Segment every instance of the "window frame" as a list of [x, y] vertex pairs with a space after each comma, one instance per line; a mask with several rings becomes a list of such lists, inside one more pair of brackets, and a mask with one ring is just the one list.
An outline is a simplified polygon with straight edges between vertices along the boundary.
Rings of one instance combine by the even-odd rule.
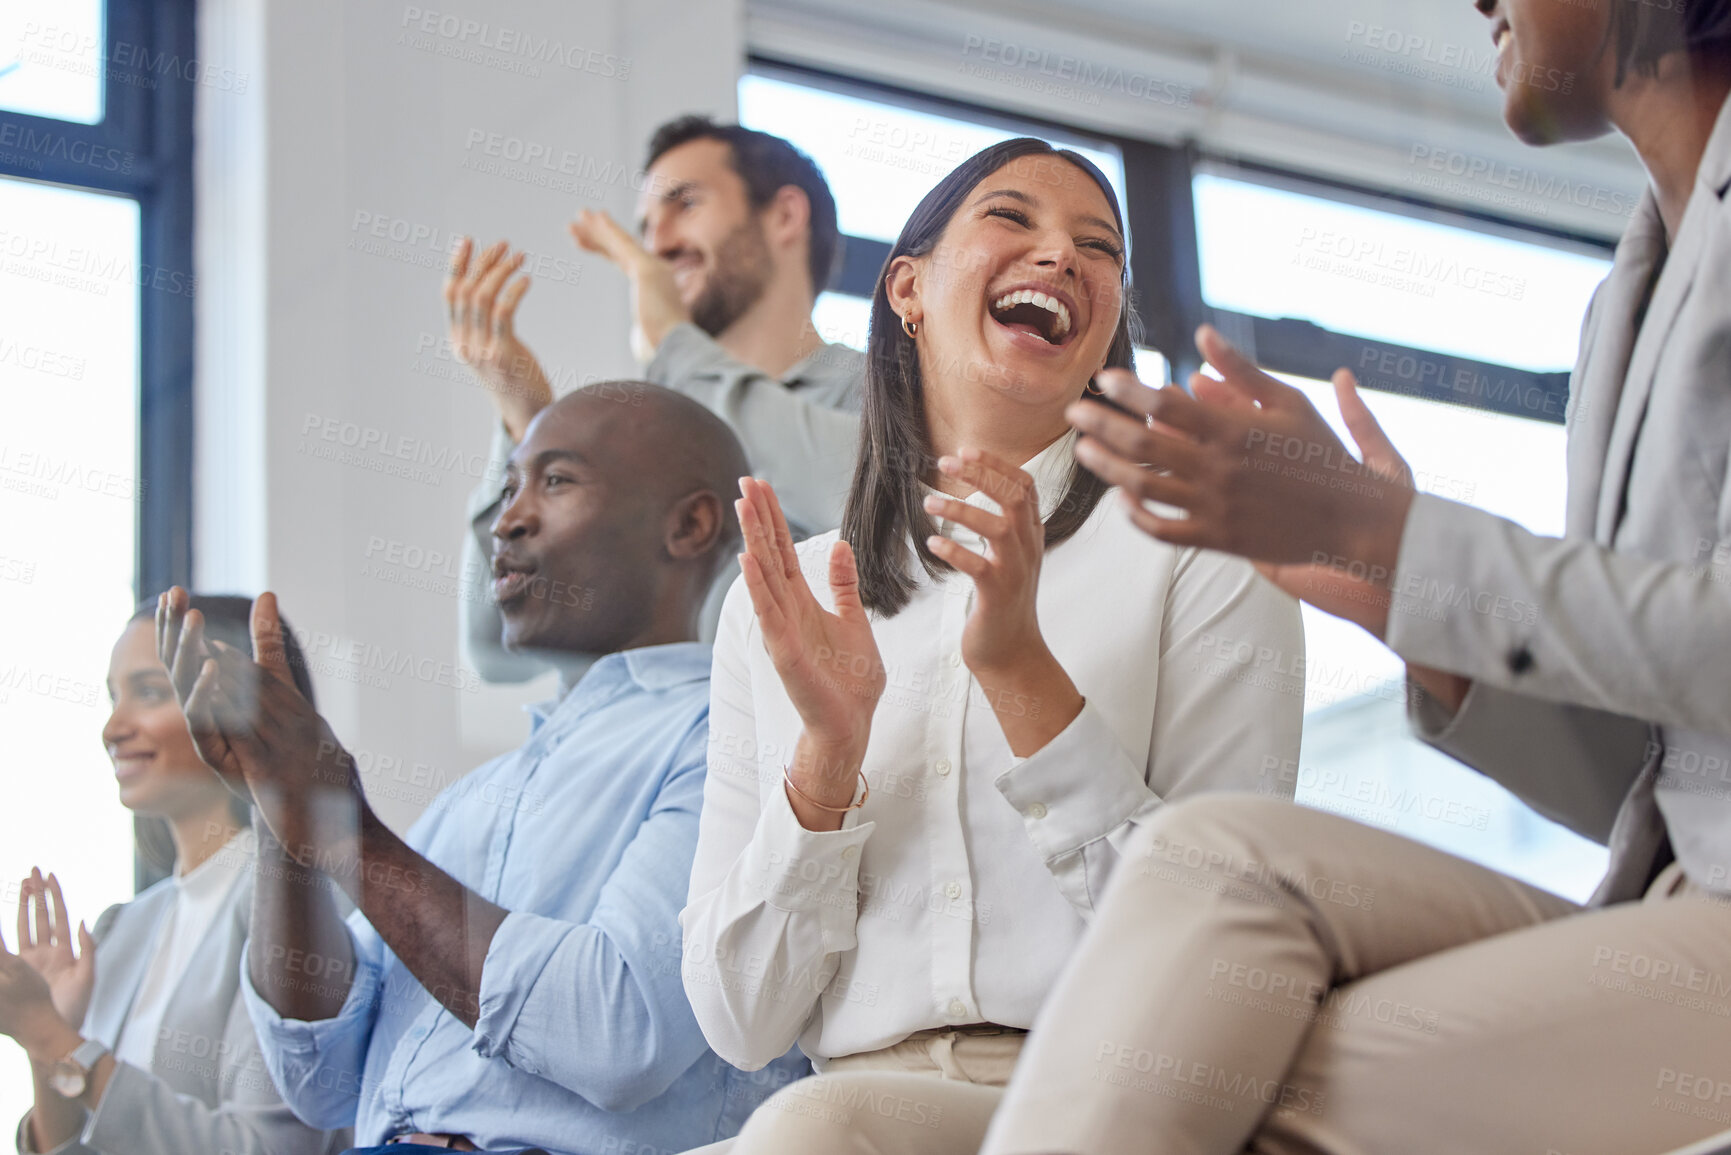
[[[32, 158], [22, 149], [17, 159], [0, 158], [0, 176], [93, 192], [123, 195], [138, 202], [140, 227], [136, 271], [139, 280], [138, 501], [135, 516], [136, 543], [135, 592], [140, 596], [191, 580], [193, 555], [193, 415], [194, 293], [154, 289], [149, 282], [161, 271], [174, 286], [193, 286], [194, 169], [193, 165], [194, 85], [175, 75], [156, 75], [152, 86], [103, 82], [103, 116], [89, 125], [0, 109], [0, 131], [23, 141], [63, 141], [49, 153]], [[118, 44], [148, 60], [197, 61], [195, 0], [105, 0], [102, 68], [108, 73]], [[74, 160], [96, 149], [118, 151], [126, 162], [109, 167]]]
[[[1616, 243], [1602, 237], [1521, 221], [1489, 212], [1202, 150], [1192, 140], [1170, 145], [980, 106], [971, 102], [843, 75], [753, 52], [747, 59], [748, 73], [1003, 128], [1025, 129], [1091, 141], [1116, 150], [1123, 159], [1126, 193], [1125, 220], [1133, 240], [1130, 256], [1133, 307], [1142, 321], [1145, 344], [1164, 355], [1173, 381], [1185, 382], [1200, 366], [1192, 336], [1199, 324], [1212, 323], [1271, 372], [1327, 380], [1335, 370], [1390, 358], [1416, 358], [1435, 370], [1421, 386], [1400, 393], [1425, 400], [1559, 424], [1565, 419], [1570, 373], [1542, 372], [1339, 332], [1294, 318], [1268, 318], [1210, 306], [1203, 297], [1193, 181], [1204, 172], [1400, 215], [1524, 241], [1611, 256]], [[845, 236], [842, 263], [827, 288], [838, 293], [869, 298], [891, 246], [873, 239]], [[1462, 396], [1445, 384], [1463, 374], [1495, 382], [1498, 387]], [[1386, 382], [1366, 381], [1365, 388], [1391, 391]]]

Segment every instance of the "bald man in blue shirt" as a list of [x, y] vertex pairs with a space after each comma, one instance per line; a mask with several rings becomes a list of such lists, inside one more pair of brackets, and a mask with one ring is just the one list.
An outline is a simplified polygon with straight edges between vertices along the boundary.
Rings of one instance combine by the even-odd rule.
[[[296, 1114], [323, 1127], [352, 1125], [365, 1150], [398, 1155], [428, 1149], [630, 1155], [681, 1151], [733, 1135], [760, 1101], [809, 1069], [796, 1051], [763, 1072], [738, 1072], [709, 1051], [681, 989], [679, 922], [693, 857], [706, 762], [709, 649], [693, 641], [706, 590], [739, 539], [732, 504], [746, 461], [731, 431], [696, 402], [643, 382], [614, 382], [579, 390], [540, 413], [511, 457], [492, 534], [494, 587], [507, 647], [588, 668], [556, 701], [535, 708], [529, 742], [450, 786], [401, 839], [368, 808], [351, 757], [288, 681], [277, 657], [275, 598], [262, 596], [254, 611], [256, 663], [220, 646], [208, 662], [196, 615], [183, 616], [172, 593], [160, 613], [160, 641], [203, 757], [256, 801], [260, 837], [253, 926], [243, 987], [271, 1076]], [[344, 923], [324, 877], [345, 891], [359, 910]]]

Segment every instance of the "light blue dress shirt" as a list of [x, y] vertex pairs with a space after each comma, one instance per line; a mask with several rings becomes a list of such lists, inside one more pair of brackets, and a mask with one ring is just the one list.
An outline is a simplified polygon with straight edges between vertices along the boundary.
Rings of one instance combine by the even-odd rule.
[[470, 889], [510, 911], [491, 944], [483, 969], [479, 1020], [471, 1031], [428, 994], [358, 911], [347, 922], [359, 967], [348, 998], [336, 1017], [314, 1023], [283, 1019], [255, 992], [242, 965], [242, 986], [271, 1076], [296, 1115], [321, 1127], [354, 1125], [356, 1144], [379, 1144], [402, 1132], [462, 1133], [487, 1149], [539, 1146], [561, 1153], [659, 1155], [733, 1136], [764, 1097], [810, 1069], [796, 1051], [761, 1072], [736, 1071], [709, 1051], [682, 989], [679, 911], [684, 904], [695, 849], [706, 759], [710, 650], [686, 642], [628, 651], [600, 658], [561, 700], [532, 708], [532, 736], [524, 746], [481, 767], [440, 793], [405, 841]]

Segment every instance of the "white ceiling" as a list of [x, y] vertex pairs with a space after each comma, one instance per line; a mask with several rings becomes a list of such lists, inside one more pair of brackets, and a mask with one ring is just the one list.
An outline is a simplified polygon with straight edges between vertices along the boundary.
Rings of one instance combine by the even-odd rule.
[[[1304, 66], [1343, 67], [1341, 53], [1356, 25], [1375, 26], [1430, 41], [1435, 50], [1450, 45], [1484, 55], [1492, 50], [1488, 22], [1476, 11], [1471, 0], [1117, 0], [1069, 0], [1059, 5], [1033, 4], [1018, 0], [990, 4], [961, 2], [983, 12], [1014, 12], [1036, 19], [1043, 12], [1048, 20], [1115, 38], [1135, 38], [1153, 46], [1180, 38], [1197, 47], [1224, 48]], [[1397, 75], [1348, 64], [1343, 66], [1391, 88], [1411, 87]], [[1495, 100], [1487, 93], [1475, 103], [1488, 108]]]
[[[1410, 193], [1417, 148], [1444, 150], [1632, 196], [1644, 180], [1631, 152], [1619, 139], [1538, 152], [1515, 142], [1501, 122], [1502, 98], [1487, 70], [1494, 53], [1487, 23], [1467, 0], [957, 0], [747, 0], [747, 41], [755, 52], [1112, 132], [1167, 141], [1194, 140], [1210, 151]], [[1195, 99], [1182, 109], [1127, 99], [1055, 99], [1034, 94], [1030, 69], [1010, 78], [1002, 69], [982, 79], [976, 46], [983, 38], [1068, 55], [1182, 83]], [[1620, 232], [1624, 219], [1555, 200], [1532, 198], [1501, 206], [1510, 214], [1611, 238]], [[1459, 203], [1472, 207], [1498, 190], [1481, 188]], [[1411, 54], [1387, 51], [1393, 36], [1416, 47]], [[1370, 28], [1381, 29], [1379, 47], [1366, 42]]]

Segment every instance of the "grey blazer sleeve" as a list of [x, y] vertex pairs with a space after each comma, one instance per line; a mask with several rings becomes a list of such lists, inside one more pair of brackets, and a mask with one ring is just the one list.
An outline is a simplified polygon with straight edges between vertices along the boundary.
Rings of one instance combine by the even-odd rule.
[[[245, 1006], [238, 994], [232, 1003], [219, 1047], [224, 1051], [219, 1065], [218, 1104], [213, 1107], [185, 1093], [176, 1093], [154, 1074], [119, 1063], [97, 1108], [91, 1114], [83, 1135], [83, 1148], [106, 1155], [188, 1155], [197, 1151], [228, 1155], [317, 1155], [347, 1140], [343, 1133], [325, 1133], [300, 1122], [283, 1102], [269, 1077]], [[188, 1054], [188, 1062], [198, 1062], [198, 1055]], [[196, 1039], [187, 1048], [196, 1051]]]
[[1503, 518], [1433, 496], [1421, 495], [1412, 504], [1396, 574], [1388, 642], [1405, 659], [1468, 676], [1478, 683], [1532, 697], [1722, 736], [1731, 736], [1731, 712], [1725, 709], [1724, 687], [1731, 682], [1731, 654], [1722, 643], [1731, 631], [1731, 576], [1691, 564], [1654, 560], [1614, 551], [1589, 540], [1540, 537]]
[[1652, 754], [1653, 729], [1643, 721], [1601, 711], [1538, 699], [1477, 683], [1451, 719], [1426, 695], [1410, 692], [1408, 715], [1418, 738], [1501, 783], [1535, 811], [1601, 844], [1606, 844], [1619, 809], [1635, 779]]
[[[321, 1132], [300, 1122], [282, 1101], [268, 1075], [238, 984], [238, 953], [246, 935], [242, 916], [250, 904], [250, 888], [242, 886], [233, 897], [233, 917], [218, 922], [190, 967], [200, 970], [198, 993], [217, 987], [231, 993], [225, 1010], [196, 1002], [194, 1019], [165, 1017], [152, 1072], [118, 1062], [96, 1109], [87, 1112], [82, 1133], [42, 1155], [315, 1155], [343, 1149], [352, 1137], [348, 1130]], [[127, 955], [120, 969], [143, 967], [152, 924], [161, 916], [162, 897], [108, 908], [92, 928], [99, 947], [105, 944]], [[120, 1003], [131, 984], [105, 979], [99, 962], [98, 990], [83, 1028], [85, 1035], [110, 1040], [125, 1009]], [[19, 1155], [33, 1153], [27, 1141], [27, 1115], [14, 1138]], [[177, 998], [170, 1011], [187, 1006]]]
[[1653, 722], [1716, 734], [1731, 733], [1721, 689], [1731, 677], [1731, 658], [1715, 640], [1731, 635], [1731, 586], [1699, 566], [1652, 560], [1615, 552], [1589, 540], [1543, 538], [1499, 517], [1435, 497], [1419, 496], [1411, 508], [1398, 569], [1387, 641], [1404, 659], [1473, 678], [1474, 686], [1453, 720], [1443, 719], [1434, 705], [1415, 706], [1411, 716], [1420, 737], [1505, 785], [1544, 815], [1602, 842], [1635, 776], [1654, 753]]
[[515, 446], [500, 423], [495, 424], [488, 464], [481, 483], [469, 494], [466, 511], [467, 532], [463, 537], [458, 607], [459, 632], [463, 656], [484, 680], [491, 683], [518, 683], [529, 681], [551, 667], [536, 657], [508, 652], [501, 642], [502, 620], [490, 592], [491, 527], [499, 508], [499, 478], [503, 477], [505, 463]]

